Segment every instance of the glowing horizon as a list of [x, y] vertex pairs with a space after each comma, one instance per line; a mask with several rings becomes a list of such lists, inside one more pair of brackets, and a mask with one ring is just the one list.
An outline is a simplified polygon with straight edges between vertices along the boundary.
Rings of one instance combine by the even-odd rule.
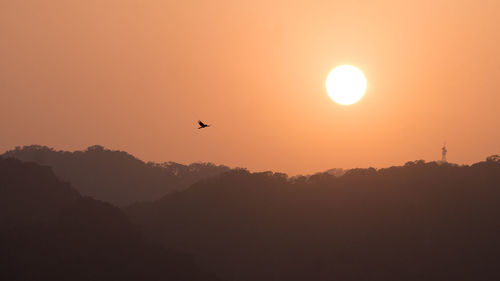
[[[22, 145], [39, 144], [66, 150], [77, 150], [96, 144], [129, 152], [147, 161], [210, 162], [251, 169], [281, 171], [291, 174], [316, 172], [336, 167], [386, 167], [417, 159], [440, 160], [443, 140], [450, 141], [449, 158], [451, 162], [468, 164], [484, 160], [488, 155], [500, 153], [499, 78], [498, 25], [500, 2], [414, 1], [381, 0], [362, 4], [350, 1], [314, 1], [292, 0], [286, 4], [259, 0], [247, 2], [225, 0], [203, 1], [69, 1], [57, 0], [47, 1], [17, 0], [0, 3], [0, 33], [6, 44], [0, 44], [0, 129], [2, 136], [0, 152]], [[325, 92], [325, 79], [334, 66], [346, 64], [360, 68], [368, 81], [368, 89], [361, 101], [351, 106], [337, 106]], [[204, 130], [197, 130], [198, 119], [214, 126]]]

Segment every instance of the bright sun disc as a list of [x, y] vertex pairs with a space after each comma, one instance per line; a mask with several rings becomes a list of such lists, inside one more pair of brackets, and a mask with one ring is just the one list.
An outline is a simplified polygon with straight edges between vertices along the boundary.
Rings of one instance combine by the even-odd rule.
[[355, 103], [363, 97], [366, 90], [366, 80], [362, 72], [354, 66], [348, 65], [343, 65], [337, 67], [331, 71], [326, 80], [326, 89], [331, 99], [337, 103], [344, 105], [350, 105]]

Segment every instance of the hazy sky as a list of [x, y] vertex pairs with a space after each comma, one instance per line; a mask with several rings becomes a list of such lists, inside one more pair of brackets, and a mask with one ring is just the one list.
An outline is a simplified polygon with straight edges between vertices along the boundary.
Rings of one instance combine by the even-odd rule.
[[[450, 162], [470, 163], [482, 160], [488, 155], [500, 152], [500, 1], [421, 0], [349, 1], [259, 1], [212, 0], [202, 1], [104, 0], [0, 0], [0, 152], [18, 145], [40, 144], [67, 150], [83, 149], [94, 144], [127, 151], [146, 161], [176, 161], [184, 163], [206, 161], [258, 170], [276, 170], [293, 174], [314, 172], [336, 167], [384, 167], [418, 159], [435, 160], [440, 158], [440, 147], [447, 141]], [[340, 64], [352, 64], [363, 70], [368, 82], [367, 95], [356, 105], [342, 106], [331, 101], [325, 90], [325, 79], [331, 69]], [[214, 126], [203, 130], [196, 130], [198, 118]]]

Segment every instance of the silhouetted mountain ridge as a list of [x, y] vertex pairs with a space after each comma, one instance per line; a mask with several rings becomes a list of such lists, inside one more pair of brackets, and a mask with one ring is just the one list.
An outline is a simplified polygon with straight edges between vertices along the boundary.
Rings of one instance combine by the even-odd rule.
[[81, 194], [118, 205], [126, 205], [136, 202], [156, 200], [170, 192], [186, 188], [193, 183], [201, 179], [229, 171], [229, 167], [216, 165], [209, 163], [196, 163], [189, 165], [184, 165], [173, 162], [159, 164], [150, 162], [146, 163], [123, 151], [113, 151], [100, 146], [92, 146], [83, 151], [56, 151], [49, 147], [34, 145], [33, 146], [17, 147], [13, 150], [7, 151], [3, 156], [7, 158], [15, 158], [23, 161], [34, 162], [52, 167], [56, 175], [63, 180], [70, 182]]
[[280, 173], [250, 173], [244, 170], [235, 170], [197, 183], [187, 190], [168, 195], [154, 203], [137, 204], [126, 209], [134, 221], [142, 225], [150, 236], [161, 241], [166, 245], [195, 255], [202, 265], [228, 279], [254, 281], [277, 280], [464, 280], [498, 280], [500, 276], [498, 265], [500, 261], [500, 163], [496, 161], [481, 162], [470, 166], [463, 166], [415, 161], [402, 166], [383, 169], [353, 169], [338, 177], [326, 172], [307, 177], [288, 178]]
[[114, 280], [134, 281], [139, 280], [214, 281], [219, 280], [200, 270], [188, 256], [169, 250], [144, 238], [138, 227], [131, 224], [128, 217], [119, 209], [107, 203], [100, 202], [91, 198], [80, 196], [69, 184], [59, 181], [50, 168], [31, 163], [24, 163], [14, 159], [0, 158], [0, 280], [18, 281], [43, 280], [105, 281]]
[[49, 167], [41, 166], [34, 163], [22, 163], [17, 160], [0, 158], [0, 170], [1, 176], [0, 183], [0, 226], [5, 227], [16, 225], [21, 225], [53, 221], [61, 210], [75, 202], [79, 196], [78, 192], [71, 187], [68, 183], [63, 183], [57, 178]]

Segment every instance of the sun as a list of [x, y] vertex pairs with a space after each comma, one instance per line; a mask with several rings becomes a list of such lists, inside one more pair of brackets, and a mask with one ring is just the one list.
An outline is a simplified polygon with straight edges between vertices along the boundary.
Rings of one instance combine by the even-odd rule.
[[326, 80], [326, 89], [331, 99], [337, 103], [343, 105], [350, 105], [359, 101], [365, 94], [367, 82], [365, 77], [359, 69], [350, 65], [342, 65], [333, 69], [329, 74]]

